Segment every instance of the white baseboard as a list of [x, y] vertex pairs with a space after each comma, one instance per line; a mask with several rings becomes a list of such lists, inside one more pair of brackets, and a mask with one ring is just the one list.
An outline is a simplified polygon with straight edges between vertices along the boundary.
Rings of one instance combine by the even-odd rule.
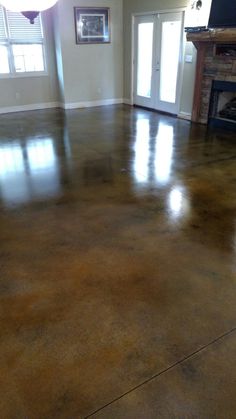
[[34, 104], [17, 106], [7, 107], [0, 108], [0, 114], [12, 113], [17, 112], [30, 111], [44, 109], [57, 108], [61, 108], [65, 110], [74, 109], [88, 108], [91, 107], [104, 106], [120, 104], [127, 103], [125, 104], [130, 104], [128, 99], [118, 98], [120, 99], [109, 99], [92, 101], [88, 101], [72, 103], [66, 103], [54, 102]]
[[191, 113], [183, 112], [179, 112], [178, 117], [178, 118], [183, 119], [190, 121], [191, 121]]
[[90, 101], [79, 102], [73, 103], [69, 103], [61, 104], [61, 106], [62, 108], [67, 110], [72, 109], [77, 109], [93, 107], [102, 106], [106, 106], [111, 105], [120, 104], [124, 103], [124, 99], [122, 98], [118, 99], [109, 99]]
[[58, 102], [48, 102], [50, 103], [45, 103], [35, 104], [25, 105], [8, 107], [0, 108], [0, 114], [10, 113], [19, 112], [36, 110], [45, 109], [55, 108], [60, 107], [60, 103]]

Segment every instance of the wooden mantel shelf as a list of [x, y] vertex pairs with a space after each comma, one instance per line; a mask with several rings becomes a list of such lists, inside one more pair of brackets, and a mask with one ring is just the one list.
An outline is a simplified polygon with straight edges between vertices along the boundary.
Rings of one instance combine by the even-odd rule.
[[218, 29], [210, 29], [209, 31], [205, 31], [192, 33], [187, 33], [187, 41], [193, 42], [196, 47], [198, 48], [199, 44], [208, 42], [215, 43], [236, 43], [236, 28], [220, 28]]

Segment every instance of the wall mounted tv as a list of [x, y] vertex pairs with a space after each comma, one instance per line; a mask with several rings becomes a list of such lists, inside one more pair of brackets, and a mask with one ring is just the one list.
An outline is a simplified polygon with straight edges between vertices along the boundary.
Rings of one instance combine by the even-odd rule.
[[226, 27], [236, 27], [236, 0], [212, 0], [212, 2], [209, 20], [208, 26], [209, 28]]

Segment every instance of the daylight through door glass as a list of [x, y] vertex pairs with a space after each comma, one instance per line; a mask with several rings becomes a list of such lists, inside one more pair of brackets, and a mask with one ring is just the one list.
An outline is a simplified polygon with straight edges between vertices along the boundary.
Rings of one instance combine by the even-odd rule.
[[160, 78], [160, 100], [171, 103], [175, 103], [176, 99], [176, 90], [177, 80], [179, 61], [179, 54], [181, 34], [181, 21], [171, 21], [169, 22], [162, 22], [162, 36], [161, 55]]
[[153, 22], [147, 23], [140, 23], [138, 26], [138, 69], [137, 74], [137, 94], [140, 96], [151, 98], [152, 65], [153, 40]]

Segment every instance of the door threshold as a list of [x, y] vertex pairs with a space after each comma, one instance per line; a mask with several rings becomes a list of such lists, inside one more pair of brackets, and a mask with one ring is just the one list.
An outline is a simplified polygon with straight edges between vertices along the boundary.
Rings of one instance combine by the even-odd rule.
[[133, 108], [134, 107], [146, 110], [160, 114], [169, 116], [177, 118], [177, 117], [179, 115], [175, 114], [168, 112], [163, 111], [152, 108], [147, 107], [139, 105], [133, 104]]

